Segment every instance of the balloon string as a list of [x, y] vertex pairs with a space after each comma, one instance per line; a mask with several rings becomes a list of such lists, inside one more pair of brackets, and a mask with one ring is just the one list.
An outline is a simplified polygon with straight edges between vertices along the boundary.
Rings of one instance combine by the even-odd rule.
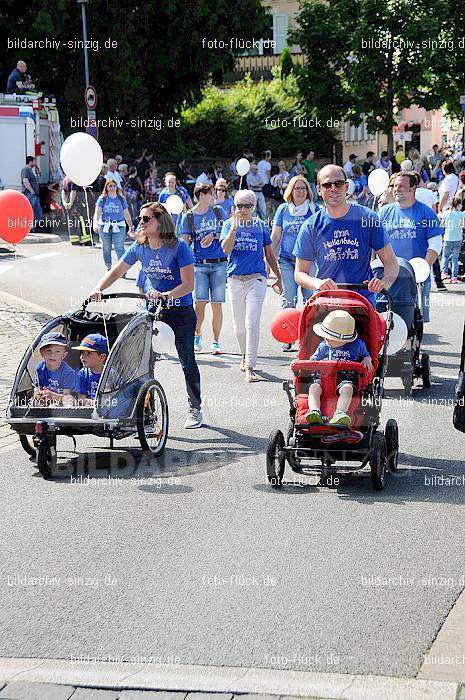
[[[20, 273], [19, 278], [19, 290], [21, 299], [24, 299], [22, 285], [22, 277]], [[17, 254], [17, 246], [15, 242], [13, 245], [13, 249], [15, 260], [16, 264], [18, 259]]]
[[89, 226], [89, 230], [91, 239], [91, 243], [92, 247], [95, 247], [92, 232], [92, 226], [90, 220], [89, 203], [88, 205], [87, 191], [86, 187], [83, 187], [84, 191], [86, 204], [87, 216], [87, 222]]

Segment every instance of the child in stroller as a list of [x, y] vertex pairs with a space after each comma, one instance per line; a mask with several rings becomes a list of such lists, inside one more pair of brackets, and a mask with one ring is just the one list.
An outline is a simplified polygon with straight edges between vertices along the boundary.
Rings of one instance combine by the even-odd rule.
[[[361, 362], [369, 371], [374, 364], [363, 340], [359, 338], [355, 326], [355, 319], [345, 310], [336, 310], [330, 312], [321, 323], [316, 323], [313, 328], [313, 332], [324, 339], [310, 359], [316, 361], [344, 361]], [[351, 418], [348, 412], [356, 387], [357, 373], [349, 370], [338, 372], [336, 390], [338, 394], [338, 399], [333, 417], [329, 420], [330, 424], [337, 425], [350, 426]], [[321, 381], [320, 374], [317, 370], [313, 376], [309, 389], [307, 421], [310, 424], [323, 424], [323, 419], [321, 411]]]

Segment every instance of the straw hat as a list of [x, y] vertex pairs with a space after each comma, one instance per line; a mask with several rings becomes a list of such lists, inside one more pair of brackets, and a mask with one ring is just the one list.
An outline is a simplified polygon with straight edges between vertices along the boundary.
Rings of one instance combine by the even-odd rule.
[[338, 340], [348, 342], [355, 340], [357, 337], [357, 333], [355, 330], [355, 320], [349, 313], [343, 310], [334, 310], [329, 313], [322, 322], [314, 325], [313, 329], [315, 333], [321, 337], [332, 340]]

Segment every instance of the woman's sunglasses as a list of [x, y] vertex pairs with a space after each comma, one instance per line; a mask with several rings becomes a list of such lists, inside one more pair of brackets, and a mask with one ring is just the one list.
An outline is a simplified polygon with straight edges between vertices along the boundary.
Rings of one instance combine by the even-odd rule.
[[226, 192], [228, 191], [224, 188], [216, 188], [216, 192]]
[[240, 204], [236, 204], [236, 208], [241, 209], [243, 208], [250, 209], [254, 206], [253, 205], [248, 203], [238, 203]]
[[140, 221], [147, 223], [152, 219], [158, 218], [158, 216], [156, 215], [150, 215], [152, 216], [147, 215], [143, 215], [141, 216], [140, 217]]
[[325, 190], [330, 190], [333, 185], [337, 188], [335, 189], [340, 189], [345, 186], [346, 180], [340, 179], [332, 182], [326, 182], [322, 183], [321, 182], [319, 186]]
[[107, 188], [107, 189], [112, 188], [116, 188], [116, 184], [110, 184], [112, 185], [108, 185]]

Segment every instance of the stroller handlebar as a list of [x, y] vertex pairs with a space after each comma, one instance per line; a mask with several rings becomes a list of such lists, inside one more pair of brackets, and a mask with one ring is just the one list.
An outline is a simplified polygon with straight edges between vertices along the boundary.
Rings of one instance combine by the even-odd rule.
[[[338, 289], [345, 289], [357, 291], [355, 290], [360, 289], [367, 289], [369, 284], [365, 283], [355, 283], [357, 284], [349, 283], [337, 283]], [[392, 311], [393, 307], [393, 299], [389, 293], [386, 289], [382, 289], [379, 293], [384, 295], [387, 301], [389, 311]]]
[[[127, 298], [138, 299], [148, 301], [146, 295], [137, 293], [128, 292], [124, 293], [118, 293], [102, 294], [99, 300], [95, 300], [90, 297], [86, 298], [83, 303], [81, 308], [84, 312], [88, 305], [93, 302], [105, 301], [109, 299], [114, 299]], [[162, 299], [157, 299], [154, 303], [150, 310], [153, 313], [160, 308], [161, 308], [167, 303]]]

